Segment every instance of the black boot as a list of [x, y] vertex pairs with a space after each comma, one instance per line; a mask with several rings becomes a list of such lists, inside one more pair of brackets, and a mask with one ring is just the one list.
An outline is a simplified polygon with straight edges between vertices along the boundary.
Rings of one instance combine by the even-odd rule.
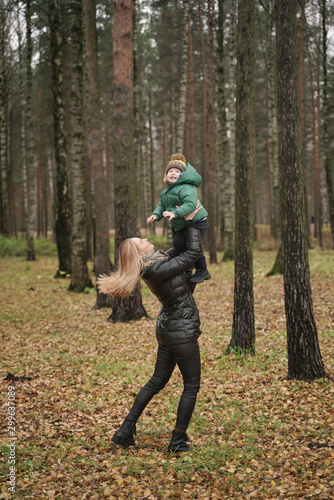
[[187, 432], [179, 432], [173, 431], [172, 438], [170, 443], [168, 447], [168, 451], [171, 452], [183, 452], [188, 451], [190, 447], [189, 446], [187, 442], [189, 441], [188, 437], [186, 433]]
[[116, 431], [112, 438], [112, 440], [114, 443], [122, 445], [125, 448], [132, 446], [137, 447], [135, 443], [133, 435], [136, 435], [136, 429], [135, 422], [131, 421], [126, 418], [123, 423], [121, 427]]

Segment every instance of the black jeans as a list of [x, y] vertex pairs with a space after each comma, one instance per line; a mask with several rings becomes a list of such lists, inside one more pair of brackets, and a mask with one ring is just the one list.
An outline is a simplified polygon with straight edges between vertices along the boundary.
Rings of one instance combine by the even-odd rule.
[[[187, 247], [187, 229], [185, 228], [178, 231], [173, 231], [173, 246], [178, 253], [182, 253], [186, 251]], [[200, 230], [201, 240], [202, 242], [205, 237], [207, 230], [209, 226], [207, 220], [199, 220], [194, 223], [196, 229]], [[198, 259], [194, 264], [196, 269], [202, 271], [206, 269], [206, 261], [204, 255]]]
[[155, 368], [153, 375], [149, 381], [145, 384], [139, 392], [131, 409], [127, 417], [128, 420], [136, 422], [152, 397], [164, 388], [169, 380], [177, 363], [183, 378], [184, 389], [179, 402], [177, 414], [177, 419], [175, 427], [182, 429], [187, 429], [189, 423], [195, 406], [197, 394], [200, 388], [201, 366], [199, 346], [197, 339], [190, 342], [171, 346], [167, 346], [159, 344]]

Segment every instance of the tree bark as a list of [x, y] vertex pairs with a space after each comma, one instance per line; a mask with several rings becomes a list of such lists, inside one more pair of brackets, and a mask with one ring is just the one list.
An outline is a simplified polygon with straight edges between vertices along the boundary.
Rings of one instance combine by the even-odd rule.
[[1, 188], [0, 199], [0, 233], [8, 237], [11, 233], [10, 225], [9, 202], [9, 184], [8, 141], [8, 121], [7, 117], [8, 113], [8, 93], [6, 81], [5, 47], [6, 31], [6, 15], [2, 0], [0, 3], [0, 163], [1, 173], [0, 184]]
[[280, 195], [283, 267], [288, 354], [288, 379], [310, 380], [327, 376], [324, 367], [321, 357], [313, 311], [308, 260], [303, 187], [302, 156], [301, 148], [299, 102], [297, 22], [297, 8], [298, 0], [278, 0], [276, 8], [276, 29], [278, 100], [279, 162], [281, 191]]
[[69, 290], [77, 292], [82, 292], [88, 287], [93, 287], [89, 274], [87, 264], [87, 251], [86, 244], [87, 222], [85, 195], [84, 149], [83, 126], [83, 32], [83, 11], [82, 0], [71, 0], [71, 12], [73, 17], [71, 33], [72, 65], [71, 111], [71, 166], [72, 188], [72, 243], [71, 266], [71, 279]]
[[215, 166], [216, 164], [216, 127], [215, 104], [214, 88], [215, 86], [213, 66], [213, 54], [214, 46], [213, 42], [212, 13], [212, 9], [211, 0], [208, 0], [208, 52], [207, 56], [208, 64], [208, 87], [207, 110], [206, 161], [207, 176], [205, 176], [207, 181], [207, 204], [209, 216], [209, 226], [207, 236], [207, 243], [209, 254], [211, 264], [217, 263], [216, 240], [215, 232], [216, 222], [216, 187], [217, 183]]
[[26, 102], [24, 84], [24, 76], [23, 78], [24, 70], [23, 65], [24, 63], [23, 58], [22, 35], [20, 17], [20, 8], [17, 11], [17, 32], [18, 40], [19, 62], [19, 80], [20, 102], [20, 145], [21, 153], [22, 175], [22, 214], [21, 218], [25, 226], [26, 220], [25, 214], [28, 212], [28, 195], [27, 176], [26, 133]]
[[[234, 256], [234, 248], [233, 241], [226, 232], [226, 223], [227, 213], [229, 209], [229, 198], [230, 192], [229, 188], [230, 152], [228, 135], [227, 131], [226, 98], [225, 91], [226, 79], [224, 65], [224, 37], [225, 33], [224, 24], [224, 1], [219, 1], [217, 44], [217, 110], [218, 126], [217, 137], [219, 177], [218, 181], [220, 190], [220, 208], [221, 214], [219, 222], [220, 223], [221, 233], [224, 243], [224, 253], [223, 260], [233, 260]], [[230, 250], [228, 250], [227, 246], [230, 246]]]
[[184, 130], [184, 155], [188, 162], [193, 165], [196, 159], [195, 130], [195, 113], [194, 90], [194, 76], [193, 53], [192, 33], [191, 22], [191, 14], [189, 9], [188, 22], [188, 62], [187, 81], [186, 104], [185, 129]]
[[334, 248], [334, 196], [333, 185], [330, 156], [329, 131], [328, 132], [329, 124], [328, 80], [327, 57], [327, 13], [326, 0], [321, 0], [322, 30], [322, 36], [323, 76], [323, 111], [322, 115], [323, 119], [324, 153], [325, 173], [329, 210], [329, 218], [332, 236], [332, 244]]
[[315, 92], [311, 58], [308, 50], [308, 60], [310, 80], [310, 88], [312, 107], [312, 132], [313, 154], [313, 185], [314, 207], [314, 238], [318, 239], [320, 245], [321, 247], [321, 223], [320, 225], [321, 217], [321, 199], [319, 163], [318, 160], [318, 146], [317, 127], [316, 104]]
[[[115, 191], [115, 221], [116, 225], [115, 238], [115, 254], [117, 257], [120, 244], [124, 239], [135, 236], [135, 221], [131, 187], [134, 157], [134, 148], [133, 141], [134, 131], [133, 108], [133, 52], [132, 39], [133, 5], [131, 0], [114, 0], [114, 9], [113, 48], [114, 53], [113, 64], [113, 84], [114, 106], [113, 115], [114, 135]], [[139, 284], [128, 298], [115, 297], [112, 313], [109, 319], [114, 322], [121, 322], [139, 318], [147, 315], [142, 303]]]
[[186, 119], [186, 100], [187, 84], [188, 62], [188, 46], [189, 40], [188, 35], [189, 21], [188, 23], [189, 11], [189, 0], [183, 0], [183, 12], [182, 27], [183, 25], [182, 34], [182, 51], [181, 55], [179, 76], [178, 89], [178, 111], [176, 123], [176, 152], [183, 153], [184, 143], [184, 130]]
[[32, 118], [32, 96], [33, 92], [32, 69], [32, 60], [33, 50], [31, 34], [31, 0], [27, 0], [26, 5], [26, 37], [27, 53], [26, 66], [27, 84], [26, 107], [25, 115], [26, 119], [26, 132], [27, 186], [27, 199], [26, 224], [26, 261], [35, 260], [34, 243], [34, 232], [36, 219], [37, 203], [36, 162], [34, 152], [34, 134]]
[[224, 210], [224, 250], [223, 261], [234, 260], [235, 234], [235, 120], [236, 116], [235, 103], [235, 87], [236, 89], [235, 72], [236, 44], [236, 0], [230, 0], [229, 7], [229, 26], [228, 45], [229, 49], [228, 60], [228, 82], [227, 107], [228, 111], [227, 116], [227, 126], [230, 134], [229, 143], [229, 158], [224, 167], [224, 191], [225, 195]]
[[236, 126], [236, 178], [235, 191], [236, 195], [235, 264], [234, 307], [232, 337], [227, 352], [238, 350], [255, 354], [254, 298], [253, 293], [253, 257], [252, 253], [253, 219], [253, 189], [252, 185], [253, 173], [253, 129], [254, 85], [254, 34], [255, 0], [240, 0], [238, 8], [237, 51]]
[[[95, 220], [95, 237], [94, 270], [96, 279], [100, 274], [110, 274], [110, 245], [108, 211], [108, 203], [107, 180], [104, 172], [103, 153], [103, 146], [101, 122], [101, 110], [100, 89], [98, 77], [98, 61], [95, 4], [94, 0], [84, 0], [85, 39], [86, 45], [87, 93], [87, 109], [90, 145], [91, 161], [91, 168], [94, 188]], [[112, 302], [110, 296], [100, 293], [97, 287], [97, 292], [96, 303], [93, 309], [98, 309], [110, 306]]]
[[205, 49], [204, 34], [202, 12], [202, 0], [198, 0], [199, 30], [200, 28], [200, 50], [202, 85], [202, 102], [201, 125], [201, 173], [203, 182], [202, 183], [202, 194], [204, 205], [206, 202], [207, 197], [206, 188], [206, 150], [207, 136], [206, 123], [207, 101], [207, 80], [205, 62]]
[[57, 278], [71, 273], [71, 204], [69, 174], [69, 162], [68, 157], [65, 112], [64, 83], [63, 74], [63, 42], [61, 30], [61, 17], [59, 0], [50, 0], [49, 5], [52, 78], [53, 106], [54, 130], [54, 141], [56, 165], [56, 185], [54, 201], [55, 227], [55, 234], [58, 256], [58, 269], [55, 277]]

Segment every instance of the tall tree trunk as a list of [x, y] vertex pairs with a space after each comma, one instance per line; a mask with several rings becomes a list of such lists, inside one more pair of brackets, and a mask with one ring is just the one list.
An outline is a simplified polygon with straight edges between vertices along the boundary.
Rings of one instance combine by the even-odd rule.
[[229, 49], [228, 60], [228, 67], [229, 71], [228, 76], [228, 83], [227, 106], [228, 110], [227, 119], [227, 126], [230, 135], [229, 142], [229, 156], [224, 168], [224, 191], [225, 195], [224, 210], [224, 252], [223, 261], [234, 260], [235, 234], [235, 117], [235, 90], [236, 86], [235, 77], [236, 38], [236, 0], [230, 0], [229, 5], [229, 26], [228, 45]]
[[82, 292], [88, 287], [93, 287], [89, 274], [87, 264], [87, 252], [86, 243], [87, 221], [85, 194], [84, 150], [83, 125], [83, 33], [83, 11], [82, 0], [71, 0], [71, 12], [73, 17], [71, 30], [72, 70], [71, 107], [71, 166], [72, 188], [72, 243], [71, 266], [71, 281], [68, 289], [77, 292]]
[[304, 188], [305, 211], [306, 227], [308, 238], [310, 237], [310, 222], [308, 202], [308, 177], [306, 155], [306, 147], [305, 102], [305, 54], [305, 24], [306, 20], [305, 15], [305, 0], [301, 0], [300, 34], [299, 49], [299, 68], [300, 76], [299, 74], [300, 90], [300, 103], [301, 135], [302, 159], [303, 170]]
[[7, 117], [8, 113], [8, 109], [7, 105], [8, 101], [8, 95], [6, 81], [5, 47], [6, 41], [6, 33], [5, 29], [6, 25], [6, 16], [3, 1], [1, 0], [0, 3], [0, 167], [1, 171], [0, 184], [1, 188], [0, 197], [0, 233], [7, 236], [11, 233], [10, 227], [9, 200], [9, 191], [8, 146], [8, 121]]
[[154, 171], [154, 167], [153, 156], [154, 152], [153, 141], [152, 115], [151, 104], [151, 95], [149, 92], [148, 99], [148, 128], [149, 150], [149, 168], [150, 176], [149, 174], [150, 182], [150, 189], [151, 209], [152, 213], [155, 208], [155, 192]]
[[[94, 270], [96, 279], [100, 274], [110, 274], [110, 246], [108, 212], [108, 197], [106, 177], [104, 172], [103, 155], [103, 145], [101, 125], [101, 113], [100, 90], [99, 81], [96, 23], [95, 0], [84, 0], [85, 37], [86, 47], [87, 89], [87, 108], [89, 132], [91, 160], [91, 167], [95, 197], [94, 201], [96, 214], [95, 223], [95, 237]], [[110, 296], [100, 293], [97, 287], [97, 295], [95, 309], [106, 307], [111, 305], [111, 300]]]
[[26, 5], [26, 39], [27, 53], [26, 66], [27, 84], [26, 107], [26, 134], [27, 168], [27, 202], [28, 200], [26, 216], [26, 241], [27, 245], [26, 250], [26, 260], [35, 260], [34, 243], [34, 234], [36, 218], [37, 204], [37, 192], [36, 165], [34, 151], [34, 134], [32, 118], [32, 96], [33, 92], [32, 69], [32, 60], [33, 50], [31, 34], [31, 0], [27, 0]]
[[89, 121], [87, 105], [89, 90], [87, 84], [87, 71], [85, 66], [84, 68], [83, 75], [83, 101], [82, 105], [83, 115], [83, 126], [84, 148], [84, 162], [85, 184], [86, 221], [87, 219], [86, 230], [86, 257], [88, 261], [93, 261], [93, 253], [95, 250], [95, 241], [96, 237], [95, 232], [95, 225], [96, 215], [94, 199], [94, 187], [92, 178], [91, 159], [91, 149], [88, 119]]
[[268, 5], [268, 61], [268, 99], [269, 103], [268, 107], [269, 121], [269, 135], [270, 173], [272, 188], [272, 219], [273, 235], [277, 243], [280, 243], [280, 218], [279, 195], [279, 176], [278, 157], [277, 134], [277, 112], [275, 67], [274, 36], [273, 31], [274, 27], [273, 0], [269, 0]]
[[189, 21], [188, 23], [189, 13], [189, 0], [183, 0], [183, 12], [182, 27], [183, 25], [182, 34], [182, 50], [180, 64], [181, 71], [179, 73], [178, 98], [178, 111], [176, 123], [177, 126], [176, 131], [176, 152], [183, 153], [184, 143], [184, 130], [186, 119], [186, 98], [187, 84], [188, 62], [188, 46], [189, 40], [188, 35]]
[[273, 266], [266, 276], [266, 277], [283, 273], [282, 264], [281, 239], [280, 202], [278, 152], [277, 129], [277, 109], [276, 86], [276, 60], [274, 48], [274, 0], [268, 0], [268, 25], [267, 29], [268, 35], [268, 113], [269, 122], [268, 124], [269, 132], [269, 146], [271, 191], [272, 208], [271, 217], [271, 225], [274, 238], [279, 245]]
[[[319, 243], [322, 248], [323, 244], [322, 232], [323, 218], [323, 214], [327, 215], [327, 194], [324, 189], [321, 151], [321, 106], [321, 55], [319, 49], [317, 52], [317, 80], [316, 78], [317, 86], [316, 111], [317, 135], [317, 166], [319, 178], [320, 199], [319, 200], [320, 207], [319, 216]], [[320, 47], [321, 45], [321, 37], [322, 27], [321, 14], [319, 17], [319, 26], [318, 41]]]
[[217, 136], [218, 140], [218, 157], [219, 175], [220, 197], [221, 218], [220, 222], [224, 245], [224, 252], [223, 261], [229, 260], [233, 260], [234, 256], [234, 237], [233, 224], [229, 226], [228, 219], [231, 221], [229, 211], [231, 204], [230, 195], [231, 197], [230, 180], [230, 148], [227, 130], [226, 101], [225, 89], [226, 81], [224, 66], [224, 36], [225, 32], [224, 27], [224, 2], [223, 0], [218, 3], [219, 10], [218, 15], [217, 48], [217, 104], [218, 132]]
[[[133, 182], [134, 196], [136, 207], [136, 216], [145, 214], [145, 199], [143, 198], [141, 190], [143, 178], [143, 167], [140, 162], [140, 128], [141, 124], [140, 109], [140, 100], [141, 74], [139, 62], [138, 43], [138, 35], [140, 31], [140, 28], [138, 19], [140, 6], [138, 0], [133, 0], [133, 92], [134, 136], [134, 174], [135, 182]], [[139, 228], [142, 227], [142, 221], [145, 218], [139, 217]]]
[[189, 10], [188, 21], [188, 64], [187, 81], [186, 104], [185, 131], [184, 129], [184, 145], [183, 152], [188, 162], [193, 165], [196, 158], [195, 135], [195, 112], [194, 89], [194, 76], [193, 53], [192, 33], [191, 24], [191, 14]]
[[214, 90], [215, 86], [213, 64], [213, 52], [214, 48], [213, 39], [212, 16], [212, 9], [211, 0], [208, 0], [208, 53], [207, 57], [208, 61], [208, 84], [207, 117], [207, 125], [206, 162], [207, 174], [206, 178], [208, 183], [207, 190], [208, 195], [207, 204], [209, 216], [209, 225], [207, 237], [207, 243], [211, 264], [217, 263], [216, 242], [215, 230], [216, 224], [216, 187], [217, 183], [216, 176], [216, 126]]
[[298, 0], [278, 0], [276, 14], [276, 29], [278, 101], [279, 159], [280, 175], [283, 266], [288, 353], [288, 379], [310, 380], [326, 376], [320, 352], [313, 313], [307, 247], [303, 190], [302, 160], [300, 131], [298, 65], [297, 18], [297, 8]]
[[22, 169], [22, 209], [21, 222], [22, 220], [25, 230], [26, 220], [26, 215], [28, 211], [28, 196], [27, 173], [27, 162], [26, 139], [26, 104], [24, 80], [24, 65], [23, 56], [22, 35], [20, 17], [20, 8], [17, 11], [17, 30], [18, 40], [19, 62], [19, 79], [20, 101], [20, 120], [21, 118], [20, 135], [21, 161]]
[[329, 126], [329, 110], [327, 64], [327, 13], [326, 0], [321, 0], [322, 30], [322, 45], [323, 67], [322, 66], [323, 74], [323, 111], [322, 115], [323, 121], [324, 151], [325, 174], [328, 200], [329, 218], [332, 236], [332, 244], [334, 248], [334, 196], [332, 175], [331, 168], [329, 136], [328, 128]]
[[63, 80], [63, 43], [61, 29], [61, 24], [60, 5], [59, 0], [50, 0], [49, 5], [51, 54], [52, 78], [53, 106], [54, 132], [54, 141], [56, 165], [56, 185], [55, 194], [53, 202], [54, 206], [55, 222], [55, 234], [58, 256], [58, 269], [55, 276], [57, 278], [71, 273], [71, 204], [69, 174], [69, 166], [67, 146], [67, 141], [65, 117], [65, 102]]
[[[134, 131], [133, 108], [133, 50], [132, 39], [133, 5], [131, 0], [114, 0], [114, 9], [113, 48], [114, 53], [113, 64], [113, 82], [114, 108], [113, 113], [114, 135], [115, 188], [115, 222], [116, 226], [115, 239], [115, 254], [117, 257], [120, 244], [124, 239], [135, 236], [135, 219], [131, 188], [134, 158], [133, 141]], [[139, 318], [147, 315], [142, 303], [139, 283], [133, 293], [128, 298], [115, 297], [112, 312], [110, 318], [113, 322], [126, 321]]]
[[203, 202], [205, 203], [207, 198], [206, 187], [206, 177], [205, 173], [206, 167], [206, 150], [207, 136], [206, 123], [207, 101], [207, 82], [205, 62], [205, 50], [204, 31], [203, 27], [202, 6], [202, 0], [198, 0], [198, 13], [199, 17], [200, 39], [200, 53], [201, 65], [202, 87], [202, 102], [201, 125], [201, 173], [203, 181], [202, 184], [202, 190]]
[[238, 12], [237, 45], [236, 132], [236, 183], [235, 187], [236, 197], [235, 283], [234, 290], [234, 307], [232, 335], [228, 350], [235, 349], [251, 353], [255, 353], [255, 337], [254, 314], [252, 237], [253, 233], [253, 189], [252, 185], [253, 173], [253, 129], [254, 95], [254, 34], [255, 0], [239, 0]]
[[313, 153], [313, 185], [314, 207], [314, 238], [318, 239], [320, 245], [321, 239], [321, 201], [320, 178], [320, 171], [319, 173], [320, 166], [318, 160], [318, 147], [317, 126], [316, 103], [314, 83], [311, 58], [308, 50], [308, 60], [310, 80], [310, 87], [312, 106], [312, 131]]

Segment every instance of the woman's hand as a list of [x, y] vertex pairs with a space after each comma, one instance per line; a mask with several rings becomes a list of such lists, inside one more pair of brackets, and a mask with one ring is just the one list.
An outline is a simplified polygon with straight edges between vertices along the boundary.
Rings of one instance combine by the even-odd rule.
[[187, 220], [192, 220], [195, 216], [202, 208], [202, 206], [199, 200], [199, 199], [197, 200], [196, 209], [194, 211], [184, 217], [186, 221]]
[[175, 218], [175, 214], [173, 212], [169, 211], [165, 211], [163, 212], [163, 216], [164, 218], [168, 217], [170, 221], [171, 220], [174, 218]]

